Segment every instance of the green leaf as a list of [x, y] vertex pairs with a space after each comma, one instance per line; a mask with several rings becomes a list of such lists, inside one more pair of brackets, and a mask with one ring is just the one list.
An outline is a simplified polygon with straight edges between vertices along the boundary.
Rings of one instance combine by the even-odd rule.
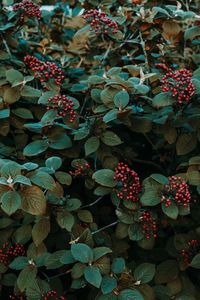
[[160, 190], [162, 186], [153, 180], [149, 178], [148, 178], [144, 180], [143, 184], [144, 188], [144, 192], [140, 199], [141, 203], [145, 206], [154, 206], [160, 203], [161, 201], [161, 195]]
[[163, 92], [158, 94], [153, 98], [152, 103], [153, 107], [159, 108], [172, 105], [175, 101], [176, 100], [172, 98], [171, 93]]
[[17, 285], [20, 291], [22, 292], [27, 288], [31, 286], [37, 274], [37, 268], [33, 265], [27, 265], [19, 274], [17, 280]]
[[33, 226], [32, 231], [32, 235], [33, 241], [37, 247], [39, 246], [48, 235], [50, 231], [50, 222], [49, 220], [44, 218], [45, 219], [41, 219]]
[[4, 163], [1, 169], [1, 175], [4, 177], [8, 178], [10, 177], [15, 178], [16, 176], [21, 174], [21, 166], [18, 164], [14, 162], [10, 162], [12, 161]]
[[104, 276], [101, 283], [101, 290], [103, 294], [108, 294], [112, 292], [117, 286], [117, 282], [116, 278], [108, 276]]
[[0, 112], [0, 119], [8, 118], [10, 115], [10, 108], [6, 108], [8, 109], [1, 109]]
[[55, 91], [46, 91], [48, 92], [44, 92], [40, 97], [38, 101], [38, 104], [42, 104], [46, 105], [48, 102], [49, 98], [53, 97], [57, 94], [56, 93]]
[[78, 218], [82, 221], [86, 223], [92, 223], [93, 221], [93, 217], [90, 211], [88, 210], [79, 210], [77, 216], [78, 214]]
[[45, 267], [46, 265], [47, 269], [57, 269], [63, 265], [60, 261], [61, 258], [64, 254], [66, 250], [59, 250], [53, 253], [49, 256], [47, 258], [45, 262]]
[[101, 284], [102, 278], [101, 274], [98, 268], [93, 266], [89, 266], [85, 268], [84, 272], [84, 276], [87, 282], [96, 287], [97, 288], [99, 288]]
[[188, 30], [187, 28], [184, 34], [184, 39], [186, 40], [191, 39], [189, 40], [193, 40], [195, 37], [200, 35], [200, 27], [198, 26], [191, 26], [193, 27], [189, 27]]
[[177, 278], [177, 277], [179, 273], [178, 263], [174, 260], [168, 259], [168, 260], [161, 262], [157, 267], [155, 277], [154, 279], [156, 284], [164, 284], [169, 282]]
[[130, 225], [128, 229], [128, 233], [130, 240], [137, 241], [141, 241], [139, 240], [143, 239], [144, 235], [142, 231], [142, 228], [140, 224], [135, 223], [131, 225]]
[[108, 130], [104, 132], [101, 136], [101, 141], [105, 144], [109, 146], [116, 146], [122, 144], [122, 142], [118, 135], [117, 136], [114, 132], [110, 131], [109, 132]]
[[55, 157], [51, 157], [47, 159], [45, 163], [46, 167], [50, 169], [55, 170], [59, 169], [62, 165], [62, 159], [60, 157], [54, 156]]
[[110, 248], [106, 247], [98, 247], [94, 249], [93, 250], [94, 261], [98, 260], [98, 259], [107, 254], [112, 253], [112, 250]]
[[66, 250], [64, 254], [61, 256], [60, 261], [62, 264], [67, 264], [67, 265], [72, 263], [76, 262], [76, 261], [72, 255], [70, 250]]
[[38, 155], [47, 150], [48, 146], [47, 140], [36, 140], [29, 144], [24, 148], [23, 154], [26, 156], [34, 156]]
[[41, 93], [42, 92], [38, 89], [36, 89], [30, 86], [26, 85], [26, 87], [25, 85], [21, 92], [21, 96], [23, 97], [32, 98], [36, 98], [40, 97]]
[[14, 69], [10, 69], [6, 71], [6, 77], [7, 81], [11, 83], [12, 85], [15, 81], [19, 80], [17, 81], [23, 81], [24, 78], [22, 73]]
[[144, 283], [146, 283], [150, 282], [153, 278], [155, 274], [155, 265], [150, 263], [144, 263], [142, 264], [141, 264], [135, 269], [134, 273], [134, 277], [138, 282], [139, 280], [142, 284]]
[[1, 198], [1, 203], [2, 201], [1, 207], [6, 214], [11, 215], [18, 210], [21, 206], [21, 198], [19, 194], [15, 191], [8, 191], [8, 192], [3, 194]]
[[179, 211], [178, 212], [178, 208], [176, 204], [172, 201], [170, 206], [166, 207], [165, 203], [162, 203], [162, 210], [164, 213], [165, 214], [169, 217], [175, 220], [177, 219]]
[[130, 97], [129, 96], [128, 92], [125, 90], [123, 90], [119, 92], [114, 96], [114, 100], [115, 106], [119, 108], [119, 109], [123, 109], [124, 108], [128, 105]]
[[71, 232], [71, 230], [75, 222], [74, 216], [69, 212], [65, 210], [61, 211], [57, 213], [57, 217], [56, 219], [60, 227], [67, 230], [67, 231]]
[[144, 298], [141, 293], [137, 290], [136, 289], [132, 290], [131, 289], [127, 289], [122, 291], [121, 291], [118, 297], [118, 300], [144, 300]]
[[19, 256], [15, 258], [9, 265], [10, 268], [12, 269], [19, 270], [23, 269], [29, 264], [28, 259], [27, 257], [23, 256]]
[[71, 252], [74, 258], [78, 261], [84, 263], [88, 263], [92, 261], [93, 261], [93, 252], [91, 248], [85, 244], [81, 243], [76, 243], [78, 244], [72, 244], [71, 248]]
[[116, 274], [119, 274], [123, 272], [125, 268], [125, 260], [122, 258], [115, 258], [113, 261], [111, 268], [112, 272]]
[[97, 170], [99, 171], [94, 172], [92, 177], [98, 184], [108, 187], [114, 187], [116, 185], [116, 181], [114, 180], [115, 172], [109, 169], [100, 169], [102, 170]]
[[169, 182], [168, 178], [160, 174], [155, 173], [150, 176], [150, 177], [159, 183], [165, 185], [169, 184]]
[[14, 179], [13, 183], [20, 183], [24, 185], [28, 185], [31, 186], [32, 185], [30, 179], [22, 175], [17, 175]]
[[182, 133], [178, 138], [176, 144], [176, 149], [177, 155], [185, 155], [192, 151], [196, 148], [197, 144], [197, 140], [196, 135], [189, 133]]
[[72, 145], [72, 143], [70, 137], [68, 136], [64, 133], [56, 136], [49, 137], [49, 147], [53, 149], [59, 149], [57, 150], [67, 149], [71, 147]]
[[76, 279], [81, 278], [84, 274], [84, 270], [86, 266], [86, 265], [81, 263], [77, 263], [73, 265], [71, 275], [72, 279]]
[[56, 172], [55, 175], [56, 179], [60, 182], [58, 183], [64, 184], [69, 186], [70, 184], [71, 186], [72, 180], [72, 176], [70, 174], [60, 171]]
[[92, 136], [94, 137], [91, 137], [86, 141], [84, 146], [85, 150], [85, 152], [86, 156], [91, 154], [97, 151], [99, 147], [100, 143], [99, 138], [96, 137], [96, 136]]
[[39, 171], [37, 172], [33, 175], [30, 178], [31, 182], [45, 189], [52, 190], [55, 188], [55, 182], [52, 176], [47, 173]]
[[198, 255], [195, 255], [190, 264], [190, 266], [196, 269], [200, 269], [200, 253], [196, 254]]
[[25, 225], [21, 225], [15, 232], [13, 236], [13, 237], [17, 244], [18, 243], [24, 244], [26, 243], [31, 239], [32, 227], [32, 225], [28, 224], [23, 224]]
[[12, 109], [12, 113], [13, 113], [17, 116], [24, 119], [32, 119], [34, 118], [32, 112], [29, 110], [25, 108], [18, 108], [13, 110]]
[[106, 123], [110, 122], [117, 119], [118, 110], [117, 109], [113, 109], [111, 110], [105, 114], [104, 118], [103, 116], [103, 121]]

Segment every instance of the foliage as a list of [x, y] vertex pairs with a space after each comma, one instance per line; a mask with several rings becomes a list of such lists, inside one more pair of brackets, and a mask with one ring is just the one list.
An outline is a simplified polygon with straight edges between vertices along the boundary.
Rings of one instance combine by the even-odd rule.
[[40, 10], [40, 0], [25, 1], [2, 0], [0, 6], [0, 204], [0, 271], [2, 299], [21, 299], [36, 300], [40, 299], [151, 300], [200, 300], [200, 214], [199, 205], [200, 183], [200, 157], [199, 153], [200, 131], [200, 58], [199, 45], [200, 28], [199, 1], [131, 0], [86, 0], [57, 2], [52, 11]]

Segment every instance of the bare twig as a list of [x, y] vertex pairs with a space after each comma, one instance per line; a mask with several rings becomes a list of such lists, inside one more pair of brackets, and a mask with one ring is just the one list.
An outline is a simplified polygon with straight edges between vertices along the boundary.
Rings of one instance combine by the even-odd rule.
[[9, 47], [6, 40], [5, 39], [2, 33], [1, 32], [1, 37], [5, 48], [7, 52], [9, 55], [10, 57], [12, 55]]
[[94, 235], [106, 229], [114, 226], [118, 224], [119, 222], [120, 221], [116, 221], [103, 227], [91, 233], [93, 235]]
[[81, 207], [81, 209], [84, 208], [90, 207], [98, 203], [103, 197], [104, 196], [102, 196], [98, 198], [93, 202], [91, 203]]

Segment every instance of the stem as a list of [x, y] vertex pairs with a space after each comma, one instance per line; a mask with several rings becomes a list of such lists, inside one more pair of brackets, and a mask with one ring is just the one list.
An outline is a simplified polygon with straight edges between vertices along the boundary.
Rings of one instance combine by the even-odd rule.
[[73, 269], [71, 269], [67, 270], [67, 271], [53, 276], [49, 277], [43, 272], [42, 273], [46, 278], [48, 282], [51, 281], [51, 280], [59, 277], [62, 276], [69, 274], [72, 270]]
[[166, 173], [164, 169], [159, 165], [151, 161], [141, 160], [142, 159], [133, 158], [132, 161], [135, 162], [139, 163], [153, 166], [157, 168], [160, 172], [164, 174]]
[[112, 45], [112, 42], [110, 41], [109, 45], [102, 59], [101, 63], [103, 63], [108, 56]]
[[6, 40], [5, 39], [2, 33], [1, 34], [2, 40], [5, 48], [7, 52], [9, 55], [10, 57], [12, 55], [9, 47]]
[[151, 145], [154, 150], [157, 151], [157, 148], [156, 147], [147, 135], [147, 134], [144, 133], [144, 135], [147, 140]]
[[142, 36], [142, 32], [140, 30], [139, 35], [141, 44], [145, 59], [145, 64], [148, 71], [149, 71], [149, 66], [147, 53], [145, 47], [145, 42]]
[[102, 196], [98, 198], [93, 202], [87, 205], [81, 207], [81, 209], [84, 208], [90, 207], [98, 203], [103, 197], [104, 196]]
[[120, 222], [118, 221], [116, 221], [103, 227], [91, 233], [93, 235], [94, 235], [106, 229], [116, 225]]

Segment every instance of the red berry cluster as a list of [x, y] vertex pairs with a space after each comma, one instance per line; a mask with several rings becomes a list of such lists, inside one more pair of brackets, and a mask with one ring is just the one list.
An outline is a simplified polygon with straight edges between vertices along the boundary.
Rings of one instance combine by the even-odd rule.
[[99, 12], [99, 11], [95, 9], [87, 10], [83, 17], [89, 24], [90, 22], [91, 30], [93, 29], [94, 30], [96, 34], [113, 34], [117, 33], [118, 29], [118, 25], [110, 18], [103, 12]]
[[190, 263], [193, 257], [199, 252], [200, 248], [198, 241], [195, 239], [193, 239], [188, 242], [186, 247], [182, 250], [181, 249], [181, 253], [180, 253], [184, 263], [188, 266]]
[[176, 97], [179, 104], [185, 104], [189, 102], [195, 91], [195, 88], [193, 83], [192, 82], [192, 74], [189, 70], [185, 69], [177, 70], [174, 71], [163, 64], [157, 64], [157, 66], [162, 68], [163, 69], [167, 72], [165, 76], [162, 79], [162, 91], [165, 92], [171, 92], [173, 97]]
[[9, 299], [12, 300], [24, 300], [27, 298], [23, 295], [19, 295], [15, 293], [14, 293], [10, 295], [9, 294]]
[[177, 205], [187, 208], [188, 208], [190, 203], [191, 197], [189, 187], [185, 180], [184, 180], [180, 177], [172, 176], [170, 177], [169, 178], [169, 184], [167, 185], [165, 185], [161, 200], [161, 202], [165, 204], [166, 207], [170, 207], [174, 201]]
[[55, 290], [51, 290], [53, 291], [50, 291], [42, 295], [42, 299], [45, 300], [65, 300], [67, 299], [63, 296], [57, 297], [57, 292]]
[[60, 68], [54, 63], [48, 61], [46, 62], [40, 60], [33, 56], [28, 55], [24, 57], [24, 61], [30, 69], [34, 72], [34, 76], [39, 79], [41, 83], [47, 82], [49, 80], [54, 80], [54, 81], [57, 85], [61, 85], [64, 78], [64, 76], [61, 68]]
[[137, 173], [133, 170], [126, 164], [122, 162], [120, 162], [115, 169], [115, 173], [114, 180], [118, 182], [117, 186], [118, 190], [117, 196], [121, 199], [125, 200], [129, 200], [133, 202], [138, 202], [139, 200], [138, 195], [141, 191], [141, 186], [139, 177]]
[[22, 21], [26, 16], [28, 17], [37, 18], [39, 20], [41, 19], [41, 15], [40, 6], [36, 4], [29, 0], [23, 0], [22, 2], [14, 4], [13, 7], [13, 11], [15, 12], [20, 11], [21, 13], [20, 19], [21, 17]]
[[74, 104], [72, 100], [64, 95], [60, 96], [61, 95], [56, 95], [56, 96], [49, 98], [48, 102], [49, 106], [48, 105], [47, 110], [53, 109], [57, 111], [57, 116], [59, 116], [64, 117], [69, 116], [69, 121], [72, 122], [73, 122], [76, 117], [76, 113], [73, 108], [74, 106]]
[[71, 171], [69, 172], [71, 176], [75, 177], [80, 176], [86, 176], [88, 175], [88, 171], [91, 167], [90, 164], [86, 163], [84, 164], [77, 164], [76, 169], [73, 171]]
[[[55, 290], [51, 290], [53, 291], [50, 291], [44, 294], [42, 294], [42, 298], [37, 300], [39, 300], [66, 300], [66, 297], [64, 296], [57, 297], [57, 292]], [[13, 295], [9, 295], [9, 299], [12, 300], [26, 300], [27, 298], [27, 297], [21, 294], [20, 295], [15, 293], [11, 294]]]
[[10, 264], [13, 259], [19, 256], [25, 256], [26, 252], [24, 246], [24, 245], [16, 243], [15, 246], [10, 245], [10, 244], [11, 243], [7, 242], [3, 244], [0, 250], [0, 262], [5, 264], [7, 267]]
[[142, 224], [142, 229], [144, 236], [148, 239], [149, 239], [153, 236], [155, 239], [157, 236], [157, 227], [156, 223], [153, 218], [151, 213], [148, 211], [144, 211], [141, 216], [140, 219], [140, 220]]

